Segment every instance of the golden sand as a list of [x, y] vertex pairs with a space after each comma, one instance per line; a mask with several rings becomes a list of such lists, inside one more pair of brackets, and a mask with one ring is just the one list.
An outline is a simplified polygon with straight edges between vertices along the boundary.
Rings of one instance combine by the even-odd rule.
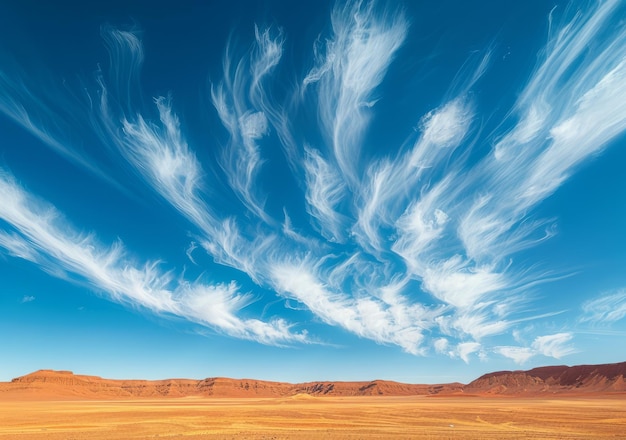
[[324, 397], [299, 396], [261, 399], [194, 398], [135, 400], [69, 401], [0, 401], [0, 440], [69, 440], [152, 439], [159, 438], [188, 440], [199, 439], [500, 439], [579, 439], [626, 438], [626, 395], [614, 395], [609, 397], [544, 399], [536, 398], [425, 397]]

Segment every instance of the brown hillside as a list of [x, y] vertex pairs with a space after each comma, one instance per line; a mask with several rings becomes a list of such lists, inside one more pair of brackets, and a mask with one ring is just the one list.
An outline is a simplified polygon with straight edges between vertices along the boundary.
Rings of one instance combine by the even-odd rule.
[[613, 364], [569, 366], [553, 366], [536, 368], [526, 371], [503, 371], [485, 374], [464, 387], [464, 391], [470, 393], [505, 394], [511, 395], [545, 393], [589, 393], [626, 392], [626, 362]]
[[313, 382], [297, 384], [246, 379], [210, 378], [201, 380], [179, 379], [171, 379], [150, 381], [146, 380], [119, 380], [105, 379], [95, 376], [76, 375], [68, 371], [39, 370], [33, 373], [13, 379], [10, 383], [0, 383], [0, 398], [30, 398], [45, 399], [49, 398], [108, 399], [171, 397], [281, 397], [307, 394], [313, 396], [365, 396], [376, 395], [387, 396], [424, 395], [460, 391], [463, 384], [427, 385], [416, 385], [385, 381], [359, 382]]
[[96, 376], [76, 375], [69, 371], [42, 370], [16, 378], [8, 383], [0, 383], [0, 400], [19, 399], [53, 400], [58, 399], [116, 399], [182, 397], [246, 397], [329, 396], [400, 396], [421, 395], [425, 396], [476, 395], [540, 396], [548, 394], [600, 394], [616, 392], [626, 392], [626, 362], [616, 364], [542, 367], [524, 371], [503, 371], [486, 374], [466, 385], [458, 383], [434, 385], [407, 384], [381, 380], [366, 382], [312, 382], [295, 384], [247, 379], [209, 378], [201, 380], [185, 379], [147, 380], [122, 380], [104, 379]]
[[459, 383], [446, 384], [442, 385], [430, 385], [408, 384], [390, 381], [378, 380], [368, 382], [313, 382], [294, 385], [297, 394], [303, 393], [318, 396], [375, 396], [377, 395], [384, 396], [430, 395], [445, 392], [449, 393], [461, 391], [463, 385]]

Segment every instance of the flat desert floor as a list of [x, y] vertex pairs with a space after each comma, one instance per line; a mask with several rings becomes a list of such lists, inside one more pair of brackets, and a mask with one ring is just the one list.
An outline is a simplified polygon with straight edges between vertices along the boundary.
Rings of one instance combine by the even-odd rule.
[[308, 396], [268, 399], [215, 399], [196, 398], [108, 401], [0, 401], [0, 440], [153, 439], [157, 438], [189, 440], [196, 439], [393, 439], [579, 439], [626, 438], [626, 395], [609, 397], [542, 399], [536, 398], [416, 397], [342, 397], [316, 398]]

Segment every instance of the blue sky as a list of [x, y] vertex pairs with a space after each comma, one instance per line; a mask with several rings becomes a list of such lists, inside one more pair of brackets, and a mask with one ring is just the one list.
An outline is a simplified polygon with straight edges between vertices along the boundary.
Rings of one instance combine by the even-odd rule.
[[229, 376], [291, 381], [388, 379], [409, 382], [467, 381], [487, 371], [536, 367], [537, 365], [623, 362], [626, 327], [625, 223], [626, 31], [622, 1], [446, 2], [252, 2], [85, 2], [2, 2], [0, 14], [0, 381], [46, 367], [102, 376], [151, 378]]

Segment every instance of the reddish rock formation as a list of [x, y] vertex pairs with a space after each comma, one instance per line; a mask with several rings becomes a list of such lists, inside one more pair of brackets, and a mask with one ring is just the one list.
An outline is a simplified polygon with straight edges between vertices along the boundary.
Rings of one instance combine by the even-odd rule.
[[626, 392], [626, 362], [613, 364], [569, 366], [552, 366], [535, 368], [527, 371], [503, 371], [485, 374], [464, 387], [464, 392], [468, 393], [489, 394], [501, 394], [518, 395], [525, 394], [584, 393]]
[[616, 364], [542, 367], [526, 371], [503, 371], [486, 374], [466, 385], [458, 383], [434, 385], [407, 384], [381, 380], [366, 382], [312, 382], [295, 384], [247, 379], [209, 378], [201, 380], [184, 379], [148, 380], [122, 380], [104, 379], [96, 376], [76, 375], [69, 371], [42, 370], [16, 378], [8, 383], [0, 383], [0, 399], [112, 399], [178, 397], [257, 397], [320, 396], [401, 396], [418, 395], [431, 396], [460, 395], [476, 395], [541, 396], [557, 394], [592, 394], [618, 392], [626, 392], [626, 362]]
[[283, 397], [304, 394], [319, 396], [424, 395], [435, 394], [443, 392], [460, 392], [463, 385], [459, 383], [439, 385], [417, 385], [378, 380], [369, 382], [314, 382], [295, 384], [247, 379], [209, 378], [201, 380], [179, 379], [155, 380], [119, 380], [105, 379], [95, 376], [76, 375], [68, 371], [39, 370], [33, 373], [13, 379], [11, 383], [0, 383], [0, 399], [9, 395], [26, 398], [39, 396], [43, 398], [50, 397], [108, 399], [168, 397]]

